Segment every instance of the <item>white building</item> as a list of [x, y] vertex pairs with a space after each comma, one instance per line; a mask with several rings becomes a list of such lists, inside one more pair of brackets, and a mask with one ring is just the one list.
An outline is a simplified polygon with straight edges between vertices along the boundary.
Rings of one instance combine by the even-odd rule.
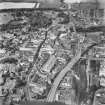
[[39, 8], [40, 4], [41, 3], [31, 3], [17, 2], [18, 3], [14, 2], [4, 2], [0, 3], [0, 9], [11, 9], [18, 8], [16, 9], [25, 8]]

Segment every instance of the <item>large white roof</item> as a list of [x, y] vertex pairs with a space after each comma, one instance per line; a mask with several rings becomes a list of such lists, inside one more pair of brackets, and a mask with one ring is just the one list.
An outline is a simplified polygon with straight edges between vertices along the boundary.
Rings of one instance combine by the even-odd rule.
[[36, 6], [37, 9], [39, 7], [39, 3], [25, 3], [19, 2], [21, 3], [9, 2], [3, 2], [1, 3], [0, 4], [0, 9], [8, 9], [21, 8], [34, 8]]

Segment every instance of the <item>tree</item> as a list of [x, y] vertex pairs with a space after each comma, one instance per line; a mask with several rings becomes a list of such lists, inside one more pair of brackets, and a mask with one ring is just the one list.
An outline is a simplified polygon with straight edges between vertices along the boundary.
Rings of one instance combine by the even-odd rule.
[[[72, 59], [67, 65], [58, 75], [55, 79], [51, 89], [48, 95], [47, 101], [53, 101], [54, 100], [55, 94], [57, 89], [61, 81], [64, 77], [66, 75], [67, 72], [71, 71], [72, 68], [73, 68], [74, 65], [80, 60], [81, 57], [81, 55], [85, 54], [85, 53], [87, 53], [88, 50], [90, 50], [90, 48], [92, 48], [93, 47], [93, 45], [95, 46], [95, 45], [97, 45], [97, 44], [93, 44], [93, 45], [91, 45], [91, 47], [90, 46], [87, 48], [87, 51], [84, 51], [84, 52], [79, 51], [76, 56], [72, 58]], [[90, 47], [90, 48], [89, 48]], [[84, 52], [85, 52], [85, 53]]]
[[[29, 12], [30, 16], [28, 15], [27, 17], [27, 13], [23, 14], [26, 15], [24, 17], [28, 20], [26, 28], [30, 28], [25, 32], [20, 28], [17, 33], [17, 29], [10, 29], [15, 32], [13, 32], [13, 36], [9, 37], [4, 37], [3, 41], [0, 45], [1, 45], [1, 49], [5, 49], [8, 56], [6, 57], [14, 55], [18, 60], [14, 60], [14, 62], [10, 62], [12, 61], [8, 59], [6, 60], [1, 60], [1, 62], [12, 63], [16, 62], [15, 65], [17, 67], [11, 75], [11, 67], [8, 72], [8, 74], [7, 72], [9, 78], [13, 80], [16, 80], [17, 86], [16, 84], [15, 89], [11, 89], [14, 91], [20, 89], [20, 86], [23, 90], [25, 95], [18, 95], [21, 97], [25, 97], [19, 100], [27, 99], [25, 100], [31, 100], [32, 96], [30, 94], [30, 84], [32, 83], [32, 75], [34, 76], [33, 77], [37, 77], [36, 74], [38, 75], [38, 78], [41, 78], [40, 81], [42, 80], [47, 84], [46, 86], [46, 90], [43, 91], [47, 94], [45, 94], [45, 97], [47, 97], [47, 101], [54, 101], [54, 96], [55, 98], [56, 91], [59, 86], [60, 83], [68, 72], [71, 71], [74, 66], [78, 63], [81, 58], [82, 57], [88, 53], [88, 51], [92, 49], [94, 47], [104, 42], [102, 41], [98, 42], [94, 42], [90, 41], [86, 35], [77, 33], [76, 27], [74, 23], [76, 19], [73, 19], [72, 14], [69, 10], [65, 12], [66, 11], [57, 12], [50, 10], [52, 11], [41, 11], [41, 13], [35, 11]], [[29, 55], [28, 57], [27, 52], [26, 50], [26, 55], [22, 53], [21, 55], [21, 53], [20, 46], [27, 47], [32, 43], [31, 47], [36, 46], [36, 42], [37, 44], [37, 50], [35, 47], [34, 51], [30, 48], [28, 48], [28, 50], [33, 57], [32, 61], [28, 61]], [[43, 54], [44, 50], [46, 52], [50, 55], [44, 64], [42, 63], [40, 59], [44, 58], [44, 57], [40, 55]], [[11, 99], [11, 93], [8, 94], [9, 99]], [[16, 57], [15, 54], [19, 55], [18, 54], [18, 52], [21, 56]], [[24, 63], [27, 64], [25, 69], [24, 67]], [[50, 90], [49, 93], [44, 91], [49, 90]], [[36, 86], [34, 83], [31, 85]], [[49, 50], [54, 50], [49, 52]], [[42, 85], [41, 81], [39, 83]], [[10, 88], [7, 89], [10, 91]], [[22, 28], [24, 27], [26, 26], [22, 26]], [[22, 13], [24, 13], [23, 10]], [[48, 14], [48, 19], [47, 17]], [[73, 30], [70, 29], [72, 28]]]
[[[38, 34], [38, 31], [40, 34], [42, 30], [44, 34], [45, 35], [43, 39], [42, 38], [38, 46], [38, 47], [34, 53], [33, 57], [33, 61], [31, 62], [28, 61], [29, 64], [26, 71], [23, 66], [22, 64], [21, 66], [21, 59], [25, 60], [23, 58], [24, 55], [19, 54], [21, 52], [21, 50], [20, 46], [23, 46], [23, 51], [26, 43], [26, 45], [28, 45], [30, 38], [31, 37], [26, 34], [28, 32], [24, 32], [24, 34], [22, 34], [22, 30], [20, 30], [21, 34], [20, 34], [16, 32], [15, 31], [15, 30], [11, 28], [12, 31], [13, 31], [13, 35], [11, 35], [11, 33], [6, 32], [11, 36], [5, 36], [7, 35], [1, 36], [2, 38], [2, 42], [0, 44], [0, 48], [6, 51], [6, 55], [8, 56], [3, 55], [6, 57], [0, 59], [0, 63], [3, 63], [5, 65], [9, 63], [10, 65], [15, 66], [17, 67], [12, 71], [13, 67], [10, 67], [10, 66], [5, 69], [8, 69], [8, 73], [9, 73], [8, 76], [4, 76], [8, 74], [6, 72], [6, 74], [2, 74], [0, 75], [4, 75], [0, 77], [6, 80], [3, 82], [2, 84], [4, 88], [6, 83], [7, 85], [6, 79], [7, 81], [8, 77], [9, 79], [8, 83], [10, 84], [11, 82], [15, 84], [12, 85], [15, 85], [11, 90], [9, 86], [6, 88], [8, 91], [8, 93], [4, 100], [6, 101], [10, 101], [10, 104], [13, 100], [12, 99], [12, 94], [13, 94], [17, 95], [15, 97], [19, 102], [21, 99], [21, 97], [25, 97], [22, 99], [26, 98], [26, 100], [30, 100], [29, 93], [28, 88], [29, 90], [30, 76], [32, 74], [32, 70], [39, 56], [40, 51], [43, 45], [47, 39], [48, 32], [47, 27], [49, 21], [45, 16], [44, 20], [45, 18], [44, 22], [41, 14], [41, 17], [39, 13], [39, 18], [40, 16], [41, 21], [38, 21], [38, 25], [40, 25], [41, 27], [39, 28], [38, 26], [35, 28], [39, 29], [37, 31], [35, 30]], [[16, 93], [18, 91], [20, 91], [20, 87], [22, 88], [24, 93], [23, 92], [24, 96], [20, 94], [18, 98], [17, 96], [19, 95]], [[16, 92], [15, 93], [11, 93], [15, 90]], [[38, 20], [37, 14], [36, 17]], [[18, 54], [18, 55], [17, 56], [14, 54]], [[30, 33], [29, 30], [28, 33]], [[47, 24], [45, 25], [42, 24]], [[31, 50], [30, 52], [32, 53]], [[21, 73], [24, 72], [23, 74]], [[33, 24], [35, 24], [34, 22]], [[9, 26], [11, 27], [11, 25]], [[28, 28], [30, 28], [29, 26]], [[42, 28], [43, 26], [43, 30]], [[6, 29], [5, 31], [7, 31]], [[27, 48], [26, 49], [27, 51]], [[3, 69], [4, 71], [4, 68]]]
[[[88, 46], [86, 48], [86, 45], [84, 49], [83, 46], [84, 48], [84, 42], [81, 43], [79, 39], [79, 42], [77, 44], [79, 49], [76, 50], [76, 55], [72, 57], [72, 58], [64, 68], [64, 70], [63, 68], [59, 74], [58, 74], [53, 83], [50, 91], [49, 92], [48, 96], [47, 97], [47, 101], [50, 102], [54, 101], [55, 95], [58, 87], [60, 83], [64, 77], [68, 72], [72, 70], [73, 66], [74, 66], [78, 63], [81, 58], [82, 57], [90, 51], [94, 46], [98, 46], [98, 45], [103, 43], [103, 41], [98, 42], [94, 43], [95, 42], [89, 42], [92, 43]], [[75, 31], [74, 31], [76, 36], [79, 34], [77, 33], [76, 32], [76, 28], [74, 23], [73, 23], [73, 27]], [[72, 19], [73, 22], [76, 20], [73, 19], [71, 14], [70, 13], [68, 9], [68, 13], [71, 15], [69, 15], [71, 19], [72, 17], [73, 21]], [[87, 40], [88, 39], [86, 35], [84, 40]], [[78, 105], [80, 104], [78, 101]], [[70, 23], [72, 23], [71, 21]], [[84, 21], [85, 23], [85, 20]]]

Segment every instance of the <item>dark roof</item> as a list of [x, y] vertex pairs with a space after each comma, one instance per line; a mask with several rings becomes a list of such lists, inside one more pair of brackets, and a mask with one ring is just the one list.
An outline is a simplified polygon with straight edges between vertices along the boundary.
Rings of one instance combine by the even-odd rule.
[[5, 58], [1, 60], [0, 59], [0, 63], [6, 64], [5, 63], [15, 64], [19, 61], [17, 59], [12, 57], [7, 57], [9, 58]]

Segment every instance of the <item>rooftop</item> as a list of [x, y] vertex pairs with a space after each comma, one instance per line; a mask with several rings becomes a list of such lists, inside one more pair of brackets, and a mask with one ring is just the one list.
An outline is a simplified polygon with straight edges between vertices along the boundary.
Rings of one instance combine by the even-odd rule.
[[3, 2], [1, 3], [0, 4], [0, 9], [8, 9], [21, 8], [34, 8], [36, 6], [37, 9], [39, 5], [38, 3], [26, 3], [22, 2], [24, 3], [18, 2], [20, 3], [8, 2]]

